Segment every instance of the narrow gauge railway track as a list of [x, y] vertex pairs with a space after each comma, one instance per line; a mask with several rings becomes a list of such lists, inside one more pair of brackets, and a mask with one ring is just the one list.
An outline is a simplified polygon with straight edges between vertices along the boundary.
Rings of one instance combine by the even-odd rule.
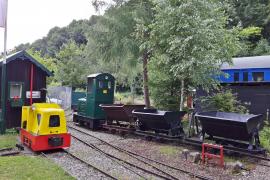
[[[200, 141], [188, 138], [185, 139], [184, 137], [180, 138], [173, 137], [169, 137], [164, 135], [155, 134], [146, 132], [134, 131], [129, 131], [130, 134], [133, 134], [138, 136], [149, 137], [158, 139], [162, 139], [168, 141], [178, 143], [185, 145], [188, 145], [196, 147], [200, 147], [202, 146], [202, 142]], [[254, 152], [250, 151], [249, 151], [246, 149], [239, 148], [231, 146], [228, 146], [224, 145], [224, 150], [225, 152], [236, 153], [240, 155], [241, 155], [259, 160], [269, 161], [270, 163], [270, 158], [260, 155], [254, 154]], [[117, 129], [117, 127], [113, 127], [116, 129]], [[122, 128], [118, 129], [121, 130], [121, 129]]]
[[[141, 167], [137, 165], [135, 165], [127, 161], [110, 154], [105, 152], [99, 148], [94, 145], [90, 143], [86, 143], [86, 142], [73, 135], [72, 136], [72, 137], [84, 144], [90, 147], [107, 156], [112, 159], [114, 159], [129, 165], [135, 168], [143, 171], [147, 173], [163, 179], [169, 180], [172, 179], [176, 180], [179, 179], [175, 177], [158, 168], [157, 168], [152, 165], [148, 163], [148, 165], [152, 166], [152, 167], [161, 172], [170, 177], [168, 177], [158, 174], [154, 172]], [[147, 178], [140, 175], [141, 178], [146, 179], [148, 179]], [[136, 174], [137, 174], [134, 170], [133, 172]]]
[[21, 152], [17, 150], [13, 150], [13, 148], [3, 148], [1, 149], [0, 150], [0, 156], [14, 156], [19, 154]]
[[[118, 179], [114, 177], [109, 174], [108, 173], [93, 165], [80, 158], [74, 154], [69, 152], [69, 151], [63, 149], [63, 152], [67, 154], [74, 159], [75, 159], [84, 164], [90, 168], [91, 168], [99, 172], [109, 178], [115, 180], [116, 180]], [[46, 154], [43, 152], [41, 153], [45, 158], [50, 159], [47, 154]]]
[[[107, 142], [107, 141], [102, 140], [102, 139], [92, 135], [77, 128], [68, 125], [69, 128], [81, 133], [87, 136], [89, 136], [96, 139], [109, 146], [136, 159], [146, 164], [168, 176], [169, 177], [162, 177], [160, 178], [167, 179], [180, 179], [171, 175], [159, 168], [151, 164], [154, 163], [163, 166], [169, 169], [175, 170], [178, 172], [180, 172], [188, 175], [194, 178], [196, 178], [206, 180], [210, 180], [211, 178], [197, 174], [196, 174], [192, 172], [175, 167], [169, 165], [152, 159], [138, 154], [127, 150], [116, 146]], [[87, 143], [73, 135], [72, 135], [74, 138], [85, 144], [87, 144], [92, 147], [101, 150], [94, 145], [89, 143]], [[121, 161], [123, 161], [123, 160], [104, 152], [106, 154]], [[128, 162], [124, 162], [132, 166], [135, 166]], [[160, 175], [156, 175], [159, 177], [160, 177]], [[148, 173], [152, 173], [154, 172], [150, 172]]]

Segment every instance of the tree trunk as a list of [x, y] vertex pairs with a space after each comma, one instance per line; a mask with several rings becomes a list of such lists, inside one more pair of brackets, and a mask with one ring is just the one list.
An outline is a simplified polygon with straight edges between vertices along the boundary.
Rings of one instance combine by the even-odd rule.
[[134, 82], [132, 82], [130, 86], [132, 99], [132, 104], [136, 103], [134, 102], [135, 98], [135, 89]]
[[144, 96], [145, 104], [146, 108], [150, 108], [150, 100], [149, 95], [148, 80], [148, 71], [147, 67], [149, 55], [146, 50], [143, 54], [143, 80], [144, 92]]
[[184, 101], [184, 80], [181, 80], [181, 91], [180, 104], [180, 109], [179, 107], [180, 111], [183, 111]]

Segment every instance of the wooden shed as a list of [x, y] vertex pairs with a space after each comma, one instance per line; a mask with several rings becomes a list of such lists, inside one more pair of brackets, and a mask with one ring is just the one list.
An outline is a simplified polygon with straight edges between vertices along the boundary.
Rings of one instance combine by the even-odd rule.
[[[21, 112], [22, 106], [27, 105], [38, 102], [46, 102], [46, 77], [50, 76], [53, 74], [41, 64], [34, 58], [25, 51], [21, 51], [14, 54], [7, 56], [5, 66], [2, 59], [0, 62], [0, 78], [1, 82], [0, 85], [1, 94], [0, 98], [1, 100], [1, 117], [0, 122], [2, 133], [7, 128], [19, 127], [21, 120]], [[3, 90], [5, 95], [2, 100]]]

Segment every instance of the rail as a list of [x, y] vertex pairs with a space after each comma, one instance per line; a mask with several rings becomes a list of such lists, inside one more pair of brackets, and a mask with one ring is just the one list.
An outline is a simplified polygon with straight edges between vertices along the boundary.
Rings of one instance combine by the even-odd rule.
[[[92, 135], [77, 128], [73, 127], [69, 125], [68, 126], [68, 127], [84, 134], [92, 137], [99, 140], [100, 141], [108, 145], [109, 146], [114, 148], [120, 151], [124, 152], [128, 154], [134, 158], [139, 159], [137, 160], [143, 161], [140, 158], [150, 161], [168, 168], [173, 169], [180, 172], [187, 174], [190, 176], [200, 179], [205, 180], [209, 180], [213, 178], [211, 178], [194, 173], [186, 170], [171, 166], [162, 162], [155, 160], [152, 159], [138, 154], [127, 150], [119, 147], [107, 142], [107, 141], [102, 140], [102, 139]], [[174, 177], [170, 177], [174, 179], [176, 178]], [[158, 170], [161, 170], [159, 167]], [[142, 162], [146, 163], [145, 162], [145, 161]], [[137, 157], [141, 157], [139, 158]], [[150, 164], [149, 162], [148, 164]], [[168, 174], [167, 172], [166, 174]]]

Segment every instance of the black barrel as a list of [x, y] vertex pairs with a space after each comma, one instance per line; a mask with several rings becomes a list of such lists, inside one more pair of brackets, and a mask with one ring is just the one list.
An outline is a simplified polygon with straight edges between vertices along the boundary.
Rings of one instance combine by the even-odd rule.
[[204, 112], [196, 114], [195, 116], [201, 123], [203, 132], [204, 132], [211, 136], [215, 136], [224, 138], [228, 138], [233, 140], [250, 141], [255, 133], [256, 134], [257, 134], [262, 123], [262, 115], [244, 114], [234, 113], [222, 112], [218, 112], [214, 111], [216, 112]]
[[134, 122], [134, 116], [132, 115], [132, 111], [135, 109], [144, 109], [145, 105], [132, 105], [114, 104], [101, 104], [100, 107], [104, 110], [106, 115], [106, 119], [108, 123], [112, 123], [113, 120], [119, 121], [130, 122]]
[[149, 130], [153, 130], [157, 132], [165, 133], [171, 135], [179, 135], [184, 132], [183, 131], [182, 125], [181, 121], [186, 113], [185, 111], [179, 111], [175, 112], [171, 111], [162, 111], [154, 109], [137, 109], [132, 112], [137, 118], [139, 122], [139, 129], [145, 131]]

